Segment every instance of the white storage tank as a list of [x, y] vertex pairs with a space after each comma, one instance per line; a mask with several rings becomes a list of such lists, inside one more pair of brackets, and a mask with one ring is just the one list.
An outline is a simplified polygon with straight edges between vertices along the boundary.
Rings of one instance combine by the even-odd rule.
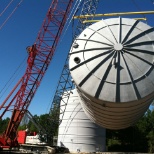
[[134, 124], [139, 118], [143, 116], [154, 98], [154, 28], [149, 26], [143, 22], [132, 19], [124, 18], [111, 18], [96, 23], [88, 27], [77, 37], [72, 46], [70, 53], [70, 58], [69, 65], [71, 73], [73, 79], [81, 99], [82, 106], [85, 112], [90, 119], [103, 127], [111, 129], [120, 129], [128, 127]]
[[[98, 151], [103, 152], [105, 151], [106, 141], [106, 133], [105, 129], [101, 127], [90, 121], [90, 120], [85, 114], [80, 104], [77, 92], [75, 91], [77, 90], [73, 90], [71, 94], [67, 105], [65, 111], [63, 118], [61, 116], [60, 119], [62, 118], [62, 121], [59, 127], [58, 140], [58, 146], [63, 146], [68, 148], [70, 152], [76, 153], [79, 152], [96, 152]], [[65, 102], [61, 101], [61, 109], [63, 112], [64, 108], [64, 103]], [[65, 95], [62, 96], [65, 97]]]

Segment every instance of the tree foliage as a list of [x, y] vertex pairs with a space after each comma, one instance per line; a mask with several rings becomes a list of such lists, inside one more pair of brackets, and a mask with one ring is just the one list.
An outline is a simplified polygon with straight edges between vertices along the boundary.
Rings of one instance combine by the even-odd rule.
[[0, 134], [2, 134], [6, 129], [9, 122], [10, 118], [6, 117], [8, 118], [2, 119], [4, 120], [0, 119]]
[[150, 153], [154, 152], [154, 129], [153, 131], [154, 125], [154, 111], [148, 110], [145, 114], [135, 125], [125, 129], [119, 130], [107, 130], [107, 135], [106, 133], [107, 138], [107, 142], [108, 150], [110, 151], [114, 151], [133, 152], [150, 152]]

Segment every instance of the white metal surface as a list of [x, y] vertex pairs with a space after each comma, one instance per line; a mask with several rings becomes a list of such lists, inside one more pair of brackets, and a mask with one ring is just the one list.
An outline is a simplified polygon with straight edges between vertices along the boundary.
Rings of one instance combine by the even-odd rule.
[[154, 41], [154, 28], [153, 28], [142, 22], [126, 18], [111, 18], [96, 23], [86, 28], [73, 43], [70, 53], [70, 58], [69, 65], [72, 77], [79, 93], [83, 108], [85, 112], [91, 120], [106, 128], [113, 129], [120, 129], [128, 127], [134, 124], [147, 110], [154, 97], [154, 49], [153, 45]]
[[39, 137], [39, 135], [34, 135], [36, 136], [26, 136], [26, 139], [25, 144], [31, 144], [34, 145], [32, 144], [37, 145], [46, 145], [47, 143], [41, 141]]
[[[89, 120], [85, 114], [80, 104], [78, 96], [76, 90], [73, 90], [73, 93], [70, 94], [70, 96], [65, 112], [62, 122], [59, 127], [58, 142], [58, 146], [64, 146], [68, 148], [70, 152], [94, 152], [101, 151], [101, 152], [105, 151], [105, 145], [106, 140], [105, 135], [105, 129], [95, 124]], [[64, 102], [61, 102], [61, 107], [63, 103]]]

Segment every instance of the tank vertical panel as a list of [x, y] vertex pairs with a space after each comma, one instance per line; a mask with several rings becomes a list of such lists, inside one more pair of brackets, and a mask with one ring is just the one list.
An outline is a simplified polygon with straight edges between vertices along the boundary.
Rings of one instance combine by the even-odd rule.
[[[101, 127], [90, 121], [90, 120], [85, 114], [83, 110], [79, 101], [78, 95], [76, 91], [77, 90], [73, 90], [73, 93], [70, 94], [70, 97], [61, 123], [59, 127], [58, 140], [58, 146], [64, 146], [68, 148], [70, 152], [94, 152], [101, 151], [101, 152], [105, 151], [106, 139], [106, 133], [105, 129]], [[63, 101], [62, 103], [61, 101], [61, 109], [63, 105], [62, 106]]]

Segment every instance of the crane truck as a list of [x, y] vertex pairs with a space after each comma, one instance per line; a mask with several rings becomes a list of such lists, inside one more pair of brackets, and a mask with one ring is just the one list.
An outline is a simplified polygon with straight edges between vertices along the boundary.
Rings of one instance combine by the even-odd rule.
[[48, 11], [41, 28], [39, 32], [35, 42], [30, 49], [29, 47], [28, 49], [29, 53], [27, 61], [27, 66], [26, 70], [24, 74], [7, 97], [2, 103], [0, 106], [0, 111], [2, 112], [0, 115], [0, 119], [2, 119], [6, 112], [12, 112], [12, 116], [11, 117], [8, 125], [5, 131], [0, 137], [0, 148], [2, 149], [7, 148], [18, 147], [19, 145], [17, 138], [18, 138], [17, 131], [21, 121], [27, 110], [38, 88], [51, 61], [54, 54], [66, 22], [68, 16], [72, 6], [73, 0], [52, 0], [51, 4]]

